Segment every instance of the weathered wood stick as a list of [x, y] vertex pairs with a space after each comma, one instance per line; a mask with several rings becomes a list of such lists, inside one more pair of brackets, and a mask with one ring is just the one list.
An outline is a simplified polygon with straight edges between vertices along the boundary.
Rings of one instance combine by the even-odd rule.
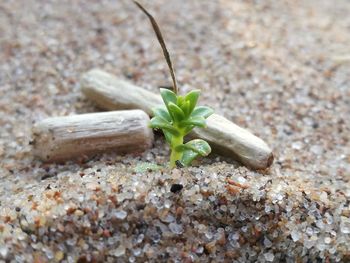
[[[273, 161], [273, 155], [271, 150], [264, 141], [257, 137], [247, 130], [240, 127], [223, 117], [216, 114], [214, 114], [207, 119], [207, 128], [203, 129], [195, 128], [190, 135], [191, 137], [200, 138], [208, 141], [215, 151], [239, 161], [249, 167], [256, 169], [265, 169], [271, 165]], [[138, 108], [143, 110], [152, 116], [152, 108], [163, 104], [161, 96], [131, 84], [125, 81], [121, 80], [110, 74], [100, 70], [95, 69], [86, 73], [82, 76], [81, 83], [82, 92], [91, 100], [95, 102], [99, 107], [109, 110]]]
[[34, 155], [45, 161], [63, 161], [83, 157], [91, 156], [97, 153], [108, 152], [126, 153], [141, 152], [152, 146], [153, 142], [153, 131], [148, 127], [149, 117], [146, 113], [140, 110], [127, 110], [123, 111], [119, 111], [96, 113], [59, 117], [48, 118], [35, 124], [33, 128], [33, 149]]
[[163, 103], [160, 96], [130, 83], [119, 79], [108, 73], [98, 70], [93, 70], [83, 75], [81, 85], [82, 90], [85, 95], [103, 109], [108, 110], [141, 109], [151, 116], [152, 114], [152, 108], [160, 105]]

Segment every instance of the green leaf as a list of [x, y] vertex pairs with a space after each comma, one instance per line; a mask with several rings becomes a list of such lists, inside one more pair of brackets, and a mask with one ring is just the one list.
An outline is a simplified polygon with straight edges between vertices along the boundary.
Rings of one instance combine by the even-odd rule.
[[200, 117], [207, 118], [214, 113], [213, 109], [210, 108], [205, 106], [198, 106], [197, 108], [196, 106], [191, 115], [191, 117]]
[[183, 166], [190, 166], [190, 165], [194, 159], [196, 159], [199, 155], [199, 154], [191, 150], [188, 150], [184, 151], [181, 159], [180, 162]]
[[177, 100], [176, 104], [181, 107], [182, 104], [184, 103], [185, 99], [183, 96], [179, 95], [177, 95]]
[[184, 113], [186, 117], [188, 117], [190, 113], [190, 102], [188, 101], [184, 101], [186, 102], [182, 102], [184, 103], [180, 106]]
[[175, 150], [180, 151], [191, 150], [197, 153], [202, 156], [206, 156], [211, 153], [211, 149], [208, 143], [205, 141], [201, 139], [195, 139], [190, 141], [185, 144], [178, 145], [175, 149]]
[[165, 138], [169, 145], [171, 145], [173, 135], [169, 132], [165, 130], [163, 130], [163, 131]]
[[196, 157], [201, 156], [206, 156], [210, 154], [211, 150], [211, 148], [207, 142], [203, 140], [199, 139], [194, 139], [185, 144], [180, 145], [175, 148], [175, 150], [184, 152], [182, 157], [181, 162], [182, 163], [187, 166], [191, 164], [191, 163]]
[[150, 125], [148, 125], [152, 128], [157, 128], [168, 131], [170, 133], [176, 136], [178, 136], [180, 135], [179, 131], [165, 120], [157, 116], [155, 117], [153, 117], [150, 121]]
[[192, 125], [188, 126], [186, 126], [183, 132], [184, 135], [186, 135], [193, 130], [194, 126]]
[[152, 109], [154, 116], [160, 117], [161, 118], [169, 122], [173, 121], [172, 120], [171, 117], [169, 113], [165, 107], [161, 106], [162, 107], [159, 107]]
[[206, 127], [206, 123], [204, 118], [202, 117], [196, 117], [192, 118], [192, 117], [188, 119], [183, 121], [180, 123], [180, 127], [184, 127], [192, 125], [195, 126], [201, 127], [203, 127], [201, 128]]
[[161, 96], [167, 108], [169, 106], [167, 105], [171, 102], [175, 104], [177, 103], [177, 98], [176, 94], [172, 91], [167, 89], [161, 88], [160, 90]]
[[134, 172], [143, 174], [147, 172], [153, 171], [157, 171], [161, 169], [162, 169], [162, 167], [154, 163], [141, 162], [143, 163], [138, 163], [134, 169]]
[[181, 108], [175, 104], [171, 102], [168, 105], [169, 111], [173, 117], [174, 121], [177, 121], [178, 122], [184, 119], [185, 117], [185, 115]]
[[190, 91], [185, 97], [185, 100], [190, 102], [190, 106], [189, 111], [191, 113], [195, 107], [197, 103], [200, 93], [200, 91], [198, 90], [192, 90], [194, 91]]

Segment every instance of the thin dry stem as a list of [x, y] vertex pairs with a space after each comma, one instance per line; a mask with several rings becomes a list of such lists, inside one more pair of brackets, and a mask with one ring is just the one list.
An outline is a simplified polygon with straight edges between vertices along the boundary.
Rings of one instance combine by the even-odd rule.
[[168, 65], [173, 82], [173, 90], [176, 95], [178, 93], [177, 80], [176, 82], [175, 72], [172, 63], [171, 59], [161, 32], [159, 27], [157, 23], [153, 17], [139, 2], [135, 1], [133, 2], [146, 14], [150, 21], [154, 30], [158, 40], [160, 44], [163, 51], [164, 56]]

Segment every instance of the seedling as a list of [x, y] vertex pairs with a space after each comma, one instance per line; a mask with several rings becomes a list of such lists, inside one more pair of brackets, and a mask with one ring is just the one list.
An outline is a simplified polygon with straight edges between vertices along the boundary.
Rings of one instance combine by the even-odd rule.
[[214, 112], [211, 108], [204, 106], [196, 106], [200, 94], [200, 90], [193, 90], [182, 96], [178, 94], [178, 89], [175, 75], [170, 56], [158, 25], [153, 17], [141, 4], [134, 0], [135, 3], [149, 18], [158, 40], [162, 48], [164, 56], [169, 68], [173, 83], [172, 90], [161, 88], [160, 93], [164, 103], [164, 106], [158, 107], [153, 110], [154, 117], [150, 120], [150, 127], [156, 129], [161, 129], [171, 149], [170, 162], [170, 167], [173, 168], [179, 163], [184, 166], [188, 166], [197, 156], [207, 156], [211, 151], [209, 144], [205, 141], [201, 139], [194, 139], [184, 144], [184, 138], [193, 128], [197, 127], [206, 128], [206, 119]]

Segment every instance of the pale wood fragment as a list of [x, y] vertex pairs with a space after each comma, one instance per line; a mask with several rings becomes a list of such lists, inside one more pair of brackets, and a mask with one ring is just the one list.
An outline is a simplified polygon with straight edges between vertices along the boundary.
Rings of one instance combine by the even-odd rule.
[[[249, 167], [256, 169], [264, 169], [270, 166], [273, 161], [273, 154], [271, 150], [265, 142], [247, 130], [242, 128], [225, 118], [216, 114], [214, 114], [207, 119], [207, 128], [203, 129], [199, 128], [194, 129], [190, 136], [194, 138], [200, 138], [208, 141], [215, 151], [239, 161]], [[82, 91], [90, 100], [95, 102], [99, 107], [109, 110], [138, 108], [143, 110], [152, 116], [152, 108], [163, 104], [161, 96], [122, 80], [110, 74], [100, 70], [95, 69], [83, 74], [81, 81], [81, 87]]]
[[247, 130], [242, 128], [225, 118], [217, 114], [212, 114], [207, 120], [207, 127], [201, 129], [197, 128], [189, 135], [194, 138], [200, 138], [205, 140], [212, 146], [213, 150], [225, 156], [228, 156], [239, 161], [249, 167], [256, 169], [264, 169], [270, 166], [273, 161], [273, 155], [271, 150], [264, 141]]
[[152, 115], [152, 108], [162, 104], [162, 100], [160, 96], [130, 83], [119, 79], [110, 74], [100, 70], [93, 70], [88, 73], [83, 75], [81, 86], [83, 93], [90, 99], [103, 109], [108, 110], [140, 109], [144, 111], [149, 115]]
[[153, 142], [153, 131], [148, 127], [149, 117], [146, 113], [140, 110], [126, 110], [122, 111], [118, 111], [86, 114], [49, 118], [35, 124], [33, 128], [33, 149], [34, 155], [45, 161], [62, 161], [94, 155], [98, 153], [107, 152], [128, 153], [141, 152], [152, 146]]

